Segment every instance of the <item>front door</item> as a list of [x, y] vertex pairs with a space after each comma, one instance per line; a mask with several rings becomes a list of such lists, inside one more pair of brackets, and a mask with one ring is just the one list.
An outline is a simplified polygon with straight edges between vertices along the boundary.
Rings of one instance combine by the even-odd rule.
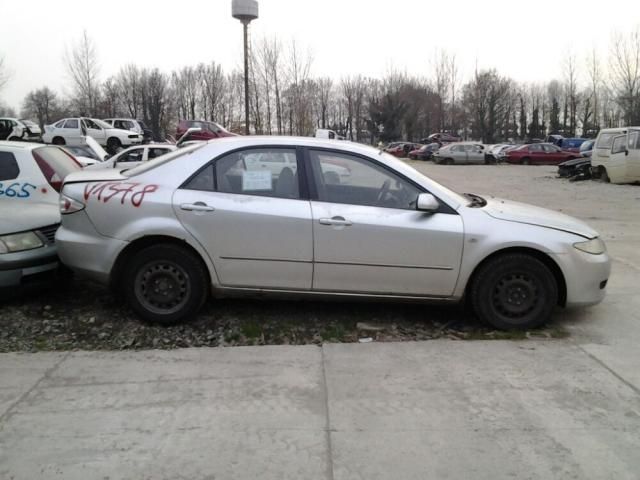
[[[174, 211], [184, 226], [209, 253], [222, 286], [279, 289], [310, 290], [312, 280], [313, 240], [310, 202], [300, 195], [301, 189], [297, 172], [289, 166], [298, 162], [296, 149], [264, 147], [230, 153], [212, 162], [182, 188], [176, 191], [173, 199]], [[264, 161], [279, 159], [280, 168], [273, 167], [258, 170], [248, 168], [246, 159], [254, 159], [257, 155]]]
[[[463, 226], [460, 216], [453, 212], [428, 214], [416, 210], [415, 201], [422, 190], [408, 180], [383, 167], [372, 159], [328, 150], [310, 150], [308, 156], [314, 194], [312, 206], [314, 245], [313, 289], [319, 291], [332, 291], [417, 296], [447, 297], [453, 293], [460, 267], [463, 239]], [[340, 176], [333, 173], [337, 164], [347, 172]]]
[[106, 132], [102, 127], [92, 120], [88, 118], [83, 118], [82, 121], [84, 126], [86, 130], [86, 135], [91, 137], [97, 141], [100, 145], [106, 145]]

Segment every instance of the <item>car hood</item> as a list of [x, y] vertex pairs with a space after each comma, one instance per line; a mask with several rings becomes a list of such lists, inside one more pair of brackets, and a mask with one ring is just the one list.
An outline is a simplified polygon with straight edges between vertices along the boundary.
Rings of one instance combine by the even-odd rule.
[[583, 222], [568, 215], [547, 209], [527, 204], [491, 197], [485, 197], [487, 204], [483, 209], [487, 214], [496, 219], [513, 222], [535, 225], [576, 234], [590, 239], [598, 236], [597, 232]]
[[2, 235], [31, 230], [42, 227], [60, 223], [60, 218], [59, 207], [57, 203], [34, 202], [19, 208], [15, 208], [15, 200], [10, 205], [8, 201], [0, 200], [0, 209], [4, 212], [0, 219], [0, 235]]

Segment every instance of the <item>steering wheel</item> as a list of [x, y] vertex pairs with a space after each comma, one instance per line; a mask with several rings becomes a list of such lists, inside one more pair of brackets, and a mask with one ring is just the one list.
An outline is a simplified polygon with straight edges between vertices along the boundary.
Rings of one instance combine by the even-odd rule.
[[379, 204], [383, 201], [389, 191], [391, 182], [390, 179], [386, 179], [383, 183], [380, 190], [377, 198], [376, 203]]

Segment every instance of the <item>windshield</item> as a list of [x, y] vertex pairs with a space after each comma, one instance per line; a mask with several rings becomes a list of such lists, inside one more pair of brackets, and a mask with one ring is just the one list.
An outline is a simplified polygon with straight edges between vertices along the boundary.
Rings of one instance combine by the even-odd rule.
[[93, 121], [97, 124], [102, 128], [105, 129], [109, 129], [113, 128], [112, 126], [105, 122], [101, 120], [97, 119], [90, 119]]
[[205, 145], [205, 142], [200, 142], [177, 150], [163, 155], [148, 161], [138, 166], [121, 172], [125, 177], [132, 177], [144, 173], [175, 159], [192, 153]]
[[627, 132], [621, 131], [623, 132], [611, 133], [605, 133], [601, 134], [598, 138], [596, 147], [599, 148], [605, 148], [607, 149], [611, 147], [613, 140], [614, 137], [621, 134], [625, 133]]

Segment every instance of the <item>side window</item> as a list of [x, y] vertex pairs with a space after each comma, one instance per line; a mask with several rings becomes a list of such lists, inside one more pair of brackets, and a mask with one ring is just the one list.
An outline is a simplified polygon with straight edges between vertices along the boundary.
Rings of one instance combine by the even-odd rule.
[[79, 127], [78, 119], [68, 119], [65, 123], [63, 128], [68, 129], [78, 129]]
[[621, 135], [614, 138], [612, 143], [611, 152], [613, 154], [624, 152], [626, 148], [626, 144], [627, 136], [625, 135]]
[[310, 150], [310, 156], [311, 166], [319, 200], [325, 202], [361, 205], [414, 210], [417, 197], [420, 191], [417, 187], [402, 178], [371, 161], [358, 157], [342, 153]]
[[82, 120], [83, 121], [86, 127], [86, 128], [91, 129], [101, 130], [101, 127], [90, 119], [86, 118]]
[[543, 150], [542, 146], [538, 144], [533, 144], [529, 146], [529, 151], [532, 152], [542, 152]]
[[214, 168], [213, 164], [210, 164], [202, 170], [186, 184], [183, 188], [188, 190], [209, 191], [215, 191], [214, 180]]
[[118, 162], [138, 162], [142, 161], [144, 149], [142, 148], [134, 148], [129, 151], [118, 158]]
[[11, 180], [17, 178], [20, 172], [17, 162], [13, 153], [0, 151], [0, 181]]
[[631, 131], [629, 135], [629, 149], [637, 150], [640, 149], [640, 131]]
[[169, 149], [159, 148], [149, 148], [148, 153], [148, 160], [150, 160], [157, 157], [169, 152], [170, 151]]
[[297, 173], [296, 149], [274, 148], [260, 148], [231, 153], [217, 160], [215, 166], [217, 188], [218, 192], [299, 199], [299, 181]]
[[54, 124], [54, 127], [57, 128], [63, 128], [63, 126], [65, 122], [66, 121], [62, 120]]

